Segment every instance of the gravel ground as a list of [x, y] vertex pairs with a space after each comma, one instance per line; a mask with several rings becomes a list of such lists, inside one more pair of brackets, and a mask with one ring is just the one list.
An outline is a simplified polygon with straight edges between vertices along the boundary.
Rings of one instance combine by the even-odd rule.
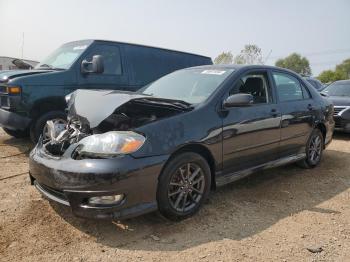
[[0, 261], [182, 261], [346, 261], [350, 261], [350, 210], [349, 206], [350, 194], [350, 135], [338, 134], [324, 153], [324, 157], [320, 166], [311, 170], [304, 170], [291, 165], [258, 173], [238, 182], [225, 186], [212, 193], [209, 201], [195, 217], [177, 223], [166, 221], [156, 213], [121, 222], [85, 220], [73, 217], [68, 209], [46, 201], [29, 183], [27, 158], [31, 145], [28, 140], [14, 139], [7, 136], [1, 129], [0, 134]]

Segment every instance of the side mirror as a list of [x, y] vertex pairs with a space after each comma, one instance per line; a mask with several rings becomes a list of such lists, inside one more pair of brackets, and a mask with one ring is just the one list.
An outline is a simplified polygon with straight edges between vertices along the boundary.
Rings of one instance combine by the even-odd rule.
[[243, 93], [238, 93], [240, 94], [235, 94], [230, 96], [224, 101], [223, 106], [227, 108], [230, 107], [242, 107], [251, 105], [253, 103], [254, 99], [252, 95]]
[[100, 55], [94, 55], [91, 62], [87, 61], [88, 60], [83, 60], [81, 64], [81, 71], [83, 74], [94, 73], [100, 74], [104, 72], [104, 68], [103, 57]]
[[321, 90], [320, 95], [324, 97], [328, 97], [330, 96], [326, 93], [322, 91]]

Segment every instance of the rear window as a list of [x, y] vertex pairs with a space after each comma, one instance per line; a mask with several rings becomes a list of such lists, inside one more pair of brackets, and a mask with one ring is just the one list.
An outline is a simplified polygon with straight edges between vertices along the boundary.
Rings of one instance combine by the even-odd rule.
[[284, 102], [289, 101], [300, 100], [304, 99], [304, 96], [302, 87], [298, 79], [290, 75], [282, 73], [278, 73], [274, 72], [273, 75], [274, 80], [276, 85], [277, 92], [279, 99], [279, 101]]
[[165, 75], [180, 69], [186, 68], [194, 66], [210, 64], [211, 60], [209, 58], [173, 51], [160, 49], [148, 47], [125, 45], [126, 56], [130, 67], [130, 83], [133, 85], [143, 86], [152, 82]]

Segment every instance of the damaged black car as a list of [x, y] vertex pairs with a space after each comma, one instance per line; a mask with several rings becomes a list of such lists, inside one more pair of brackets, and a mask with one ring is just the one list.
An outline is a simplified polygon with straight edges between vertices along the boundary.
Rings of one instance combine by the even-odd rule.
[[68, 123], [47, 122], [46, 131], [30, 154], [30, 176], [32, 184], [47, 198], [70, 207], [74, 214], [81, 217], [123, 219], [158, 210], [167, 218], [176, 220], [185, 218], [197, 212], [213, 189], [263, 169], [295, 162], [306, 168], [314, 168], [320, 163], [325, 146], [331, 141], [334, 127], [332, 104], [315, 90], [300, 76], [290, 71], [274, 67], [262, 66], [203, 66], [180, 70], [165, 76], [143, 88], [138, 93], [106, 90], [78, 90], [67, 97], [68, 107]]

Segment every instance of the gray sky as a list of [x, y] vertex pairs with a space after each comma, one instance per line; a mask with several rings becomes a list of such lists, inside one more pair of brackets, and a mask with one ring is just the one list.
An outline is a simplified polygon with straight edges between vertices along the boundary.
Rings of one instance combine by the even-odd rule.
[[235, 56], [247, 43], [256, 44], [262, 49], [263, 56], [267, 56], [272, 49], [272, 53], [266, 64], [273, 64], [277, 58], [285, 56], [293, 52], [299, 52], [310, 60], [314, 76], [324, 69], [331, 69], [343, 60], [350, 57], [350, 0], [296, 0], [292, 1], [264, 0], [239, 1], [227, 0], [217, 1], [195, 0], [178, 0], [174, 1], [160, 0], [130, 0], [126, 1], [110, 0], [91, 1], [87, 0], [0, 0], [0, 26], [1, 30], [0, 55], [21, 57], [22, 35], [24, 31], [24, 58], [36, 60], [41, 60], [61, 44], [68, 41], [91, 38], [114, 40], [145, 44], [192, 52], [210, 56], [214, 59], [220, 52], [230, 50]]

